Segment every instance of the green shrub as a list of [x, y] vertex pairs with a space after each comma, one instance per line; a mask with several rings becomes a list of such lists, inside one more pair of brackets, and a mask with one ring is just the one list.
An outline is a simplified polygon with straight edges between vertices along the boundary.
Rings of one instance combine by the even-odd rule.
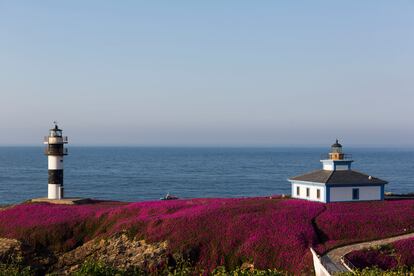
[[[150, 273], [139, 270], [128, 271], [116, 269], [100, 262], [86, 261], [81, 267], [81, 268], [72, 275], [77, 276], [113, 276], [111, 275], [120, 276], [134, 276], [147, 275]], [[273, 269], [261, 270], [255, 269], [243, 269], [239, 267], [233, 270], [228, 270], [224, 267], [220, 266], [207, 275], [216, 276], [265, 276], [285, 276], [289, 274]], [[149, 274], [157, 275], [180, 276], [205, 275], [202, 271], [192, 266], [190, 262], [188, 261], [179, 260], [174, 267], [166, 267], [162, 270], [158, 272], [155, 271]]]
[[282, 272], [274, 269], [259, 270], [257, 269], [247, 269], [237, 268], [233, 270], [229, 271], [227, 270], [223, 267], [217, 267], [212, 273], [213, 276], [228, 276], [226, 275], [235, 276], [284, 276], [289, 274]]
[[0, 276], [30, 276], [35, 275], [34, 271], [32, 271], [30, 267], [24, 267], [19, 265], [11, 264], [2, 264], [4, 263], [0, 264]]
[[80, 267], [80, 269], [74, 273], [74, 276], [101, 276], [126, 275], [126, 272], [124, 271], [119, 270], [104, 264], [104, 263], [99, 262], [87, 261]]

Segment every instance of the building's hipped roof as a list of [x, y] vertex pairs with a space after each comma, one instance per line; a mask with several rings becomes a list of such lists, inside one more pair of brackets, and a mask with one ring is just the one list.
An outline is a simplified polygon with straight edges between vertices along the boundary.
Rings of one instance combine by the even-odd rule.
[[298, 176], [290, 178], [292, 180], [311, 182], [326, 184], [335, 185], [358, 185], [387, 184], [388, 182], [375, 177], [370, 176], [356, 171], [350, 170], [339, 170], [333, 171], [323, 170], [319, 170], [313, 172]]

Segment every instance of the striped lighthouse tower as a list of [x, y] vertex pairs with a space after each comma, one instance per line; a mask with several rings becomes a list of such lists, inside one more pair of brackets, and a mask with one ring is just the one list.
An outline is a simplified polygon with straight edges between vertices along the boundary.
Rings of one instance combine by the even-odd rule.
[[44, 140], [44, 144], [46, 144], [45, 153], [48, 157], [48, 199], [62, 199], [64, 195], [63, 180], [63, 159], [64, 155], [67, 155], [67, 150], [63, 145], [68, 143], [67, 136], [62, 136], [62, 130], [58, 128], [57, 122], [54, 122], [54, 128], [50, 129], [49, 136], [46, 136]]

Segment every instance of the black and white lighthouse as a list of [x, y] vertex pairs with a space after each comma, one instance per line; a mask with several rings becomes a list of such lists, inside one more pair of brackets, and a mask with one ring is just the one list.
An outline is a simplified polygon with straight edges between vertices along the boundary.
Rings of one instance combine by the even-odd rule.
[[68, 154], [66, 149], [63, 145], [68, 143], [67, 136], [62, 136], [62, 130], [58, 126], [56, 122], [54, 122], [54, 128], [50, 129], [49, 136], [44, 137], [44, 144], [46, 144], [45, 153], [48, 157], [48, 199], [61, 199], [64, 197], [63, 176], [63, 157]]

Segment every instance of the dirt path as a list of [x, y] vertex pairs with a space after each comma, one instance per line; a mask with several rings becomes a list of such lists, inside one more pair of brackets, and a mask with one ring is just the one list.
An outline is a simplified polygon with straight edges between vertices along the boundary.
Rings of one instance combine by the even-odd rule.
[[396, 241], [414, 237], [414, 233], [409, 233], [403, 235], [372, 241], [359, 243], [345, 246], [334, 249], [330, 251], [321, 257], [321, 261], [327, 269], [331, 274], [342, 272], [348, 272], [347, 268], [342, 264], [341, 259], [344, 255], [353, 251], [371, 247], [374, 246], [388, 244]]

